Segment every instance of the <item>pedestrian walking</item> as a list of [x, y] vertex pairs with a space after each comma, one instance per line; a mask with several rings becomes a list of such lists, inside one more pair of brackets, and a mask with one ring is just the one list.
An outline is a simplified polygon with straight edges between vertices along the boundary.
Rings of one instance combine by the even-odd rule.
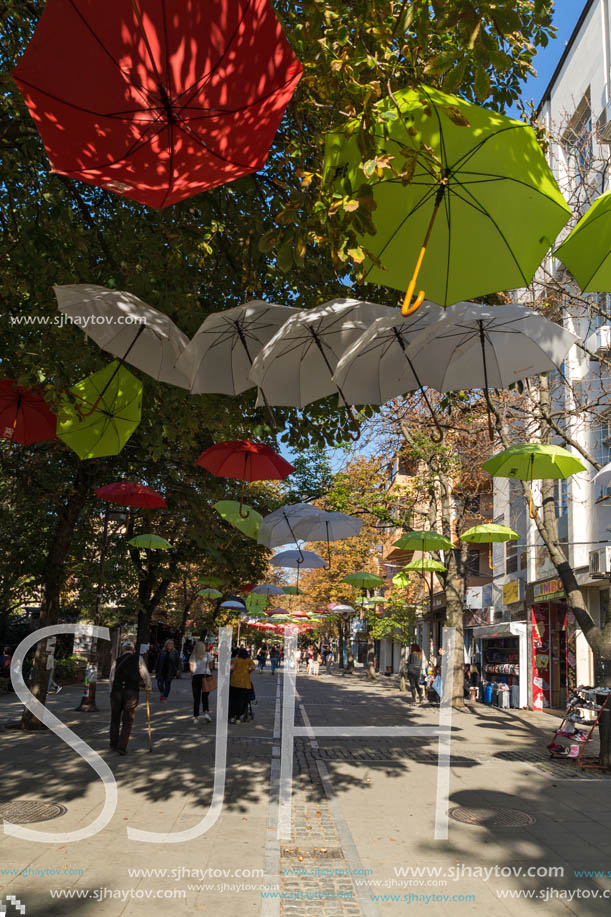
[[192, 676], [193, 714], [194, 725], [199, 723], [200, 705], [203, 715], [203, 720], [208, 723], [212, 719], [209, 712], [209, 700], [208, 679], [211, 678], [214, 665], [213, 658], [206, 648], [205, 643], [200, 640], [195, 643], [189, 659], [189, 665]]
[[55, 658], [53, 658], [49, 676], [47, 691], [49, 692], [53, 687], [55, 694], [59, 694], [63, 687], [57, 683], [54, 679], [54, 675], [56, 664]]
[[166, 702], [170, 692], [172, 680], [176, 677], [180, 663], [179, 655], [172, 639], [168, 639], [164, 645], [163, 649], [159, 656], [157, 663], [157, 683], [160, 693], [160, 702]]
[[413, 643], [410, 648], [410, 652], [407, 661], [407, 676], [412, 695], [412, 703], [422, 703], [424, 698], [421, 690], [420, 683], [423, 674], [425, 670], [425, 663], [423, 654], [421, 648], [417, 643]]
[[257, 656], [257, 659], [259, 663], [259, 672], [263, 672], [266, 663], [267, 655], [265, 648], [262, 646]]
[[273, 676], [280, 661], [280, 655], [279, 651], [277, 647], [273, 646], [270, 652], [270, 658], [271, 670]]
[[236, 657], [230, 664], [230, 673], [229, 723], [245, 723], [248, 704], [248, 697], [252, 687], [251, 672], [255, 670], [256, 666], [245, 648], [240, 648]]
[[133, 724], [136, 710], [139, 700], [140, 678], [144, 682], [146, 693], [150, 694], [152, 687], [151, 678], [143, 658], [135, 653], [135, 648], [133, 642], [125, 641], [121, 647], [121, 654], [114, 662], [110, 674], [111, 696], [110, 749], [117, 752], [121, 755], [125, 755]]
[[328, 675], [331, 675], [332, 666], [334, 661], [333, 653], [329, 647], [326, 652], [325, 659], [326, 671]]

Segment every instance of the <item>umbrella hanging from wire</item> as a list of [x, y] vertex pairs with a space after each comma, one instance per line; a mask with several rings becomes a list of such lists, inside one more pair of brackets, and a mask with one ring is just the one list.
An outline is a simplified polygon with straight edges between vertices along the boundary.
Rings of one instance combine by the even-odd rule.
[[487, 523], [471, 527], [460, 536], [460, 540], [467, 543], [476, 543], [474, 544], [488, 543], [489, 547], [488, 562], [491, 570], [495, 569], [492, 558], [492, 544], [518, 540], [520, 535], [509, 527], [503, 525], [491, 523]]
[[283, 588], [274, 584], [261, 584], [254, 587], [251, 593], [259, 594], [266, 596], [273, 596], [282, 595], [286, 594]]
[[245, 519], [249, 512], [243, 513], [244, 483], [260, 480], [284, 480], [296, 469], [265, 444], [241, 440], [242, 441], [227, 441], [213, 445], [201, 453], [196, 463], [215, 476], [236, 479], [242, 481], [240, 496], [240, 515]]
[[[417, 89], [399, 91], [378, 106], [386, 116], [376, 138], [378, 158], [391, 156], [391, 167], [371, 188], [376, 207], [371, 218], [377, 234], [358, 233], [359, 241], [373, 254], [364, 279], [402, 290], [407, 288], [402, 309], [404, 316], [417, 309], [426, 296], [443, 306], [499, 290], [527, 287], [554, 239], [571, 215], [530, 124], [505, 117], [429, 86], [420, 85]], [[340, 193], [352, 196], [363, 183], [362, 158], [358, 131], [328, 134], [325, 153], [325, 177]], [[415, 265], [409, 284], [405, 266], [409, 259]], [[419, 275], [424, 288], [411, 304]], [[423, 240], [418, 256], [415, 239]]]
[[119, 454], [139, 424], [141, 419], [142, 383], [124, 367], [113, 361], [104, 368], [73, 386], [60, 402], [57, 420], [57, 437], [75, 451], [81, 460]]
[[84, 0], [48, 0], [33, 37], [13, 74], [43, 140], [53, 171], [111, 190], [151, 207], [162, 208], [262, 168], [284, 112], [303, 70], [287, 41], [269, 0], [208, 0], [203, 14], [201, 4], [188, 2], [155, 3], [150, 0], [107, 0], [103, 4]]
[[533, 501], [532, 484], [534, 480], [557, 479], [565, 479], [572, 475], [586, 470], [581, 460], [562, 447], [551, 444], [535, 443], [518, 443], [502, 451], [486, 461], [481, 467], [493, 477], [505, 477], [529, 482], [529, 517], [535, 519], [536, 509], [533, 513]]
[[494, 438], [489, 388], [503, 389], [520, 379], [559, 368], [577, 337], [557, 324], [519, 304], [485, 306], [477, 303], [461, 302], [448, 308], [442, 321], [424, 330], [413, 340], [406, 352], [424, 383], [442, 392], [478, 388], [483, 389], [488, 410], [489, 440]]
[[[216, 393], [236, 396], [253, 387], [249, 374], [254, 360], [262, 349], [291, 316], [300, 312], [297, 308], [254, 300], [237, 307], [212, 313], [205, 320], [187, 346], [178, 361], [176, 368], [187, 376], [192, 394]], [[274, 426], [275, 422], [271, 408], [263, 391], [260, 391]]]
[[281, 506], [265, 517], [260, 525], [258, 535], [258, 542], [268, 548], [278, 547], [290, 543], [298, 544], [299, 538], [295, 531], [295, 526], [305, 519], [317, 517], [321, 510], [309, 503], [299, 503]]
[[130, 508], [144, 508], [148, 509], [165, 508], [167, 504], [163, 496], [152, 488], [136, 482], [122, 481], [108, 484], [96, 489], [95, 494], [99, 499]]
[[129, 292], [113, 290], [101, 286], [89, 284], [54, 286], [59, 311], [78, 327], [102, 349], [119, 358], [121, 365], [126, 362], [141, 370], [154, 379], [184, 388], [189, 388], [188, 379], [176, 369], [177, 361], [189, 343], [188, 338], [167, 315], [147, 304]]
[[[416, 571], [421, 575], [428, 588], [430, 599], [430, 609], [432, 612], [433, 606], [433, 595], [434, 573], [440, 573], [445, 572], [447, 568], [440, 562], [430, 558], [423, 557], [418, 559], [413, 559], [403, 567], [404, 571]], [[430, 581], [428, 583], [425, 575], [426, 571], [430, 573]]]
[[252, 382], [264, 390], [270, 404], [302, 408], [315, 401], [337, 393], [349, 413], [357, 439], [360, 431], [349, 403], [333, 380], [333, 375], [342, 354], [373, 320], [394, 310], [382, 305], [350, 299], [336, 299], [313, 309], [303, 310], [289, 319], [262, 349], [254, 361], [250, 376]]
[[[222, 500], [213, 504], [213, 508], [221, 517], [225, 521], [234, 528], [249, 538], [256, 540], [260, 523], [263, 517], [251, 507], [244, 504], [241, 506], [238, 501], [228, 500]], [[245, 511], [246, 515], [241, 515]]]
[[331, 569], [331, 559], [330, 542], [358, 536], [362, 528], [363, 520], [340, 512], [331, 512], [318, 509], [316, 513], [306, 515], [295, 523], [294, 530], [297, 537], [304, 541], [311, 542], [327, 542], [328, 566]]
[[270, 561], [272, 565], [280, 567], [286, 567], [290, 569], [296, 569], [297, 573], [295, 586], [299, 588], [299, 579], [300, 569], [321, 569], [328, 566], [327, 562], [319, 555], [314, 552], [298, 549], [296, 550], [287, 550], [279, 553], [273, 556]]
[[26, 445], [56, 439], [56, 430], [57, 418], [47, 405], [41, 390], [35, 388], [31, 389], [18, 385], [15, 379], [0, 380], [0, 437], [21, 445]]
[[378, 317], [344, 353], [338, 363], [333, 377], [334, 381], [350, 403], [356, 405], [374, 404], [379, 405], [408, 392], [420, 390], [437, 429], [437, 434], [433, 441], [442, 441], [443, 434], [427, 393], [406, 350], [418, 333], [426, 328], [439, 322], [445, 312], [434, 303], [424, 302], [417, 313], [404, 318], [394, 309], [391, 314]]
[[561, 245], [554, 251], [554, 255], [568, 268], [583, 292], [611, 292], [611, 249], [609, 242], [611, 231], [611, 191], [607, 191], [597, 198]]
[[414, 530], [403, 534], [398, 541], [393, 543], [393, 547], [397, 547], [406, 551], [418, 551], [422, 552], [444, 550], [451, 550], [453, 546], [450, 540], [440, 533], [430, 530]]

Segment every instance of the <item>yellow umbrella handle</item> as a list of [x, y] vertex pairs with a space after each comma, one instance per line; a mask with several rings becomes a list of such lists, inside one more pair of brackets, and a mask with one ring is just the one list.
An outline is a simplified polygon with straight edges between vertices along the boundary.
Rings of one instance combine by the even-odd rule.
[[413, 304], [409, 305], [415, 289], [418, 277], [441, 202], [445, 191], [447, 187], [447, 178], [440, 183], [437, 194], [435, 203], [413, 274], [407, 289], [401, 309], [403, 317], [415, 313], [425, 299], [425, 291], [421, 290]]

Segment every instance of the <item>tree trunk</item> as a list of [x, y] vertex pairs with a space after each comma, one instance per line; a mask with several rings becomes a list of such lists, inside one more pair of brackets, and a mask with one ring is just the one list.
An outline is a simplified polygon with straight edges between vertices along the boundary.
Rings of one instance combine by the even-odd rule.
[[[446, 553], [447, 559], [446, 563], [447, 569], [445, 577], [446, 613], [446, 626], [455, 628], [454, 641], [454, 652], [453, 659], [448, 659], [448, 674], [452, 681], [452, 705], [456, 707], [464, 707], [464, 634], [463, 617], [464, 613], [463, 598], [463, 583], [459, 573], [456, 552], [452, 550]], [[441, 489], [442, 531], [451, 541], [453, 537], [452, 526], [451, 483], [445, 470], [439, 469], [439, 478]]]
[[344, 638], [346, 653], [346, 671], [351, 674], [354, 670], [354, 660], [352, 646], [352, 636], [350, 628], [350, 619], [346, 618], [344, 625], [345, 631]]
[[343, 669], [344, 663], [344, 638], [343, 623], [340, 618], [337, 624], [338, 638], [338, 663], [339, 667]]
[[375, 656], [375, 642], [369, 637], [367, 648], [367, 681], [376, 681]]
[[[72, 490], [65, 504], [59, 512], [45, 566], [44, 589], [44, 597], [39, 624], [39, 628], [51, 626], [58, 623], [60, 612], [60, 596], [65, 580], [65, 569], [77, 522], [89, 496], [98, 468], [95, 462], [79, 463], [73, 483]], [[46, 641], [41, 641], [36, 647], [32, 676], [31, 692], [40, 703], [45, 704], [47, 693], [49, 674], [46, 666], [47, 660]], [[36, 730], [44, 727], [34, 714], [26, 708], [22, 713], [21, 727], [26, 730]]]

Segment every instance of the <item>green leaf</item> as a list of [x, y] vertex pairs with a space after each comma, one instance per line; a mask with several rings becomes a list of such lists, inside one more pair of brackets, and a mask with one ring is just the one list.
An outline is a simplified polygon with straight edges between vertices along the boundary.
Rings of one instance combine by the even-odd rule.
[[474, 85], [476, 96], [480, 102], [485, 101], [489, 94], [490, 90], [490, 81], [488, 72], [485, 69], [481, 68], [476, 71]]
[[436, 56], [425, 66], [424, 71], [426, 74], [433, 75], [439, 75], [449, 70], [458, 59], [461, 52], [453, 50], [444, 52]]

